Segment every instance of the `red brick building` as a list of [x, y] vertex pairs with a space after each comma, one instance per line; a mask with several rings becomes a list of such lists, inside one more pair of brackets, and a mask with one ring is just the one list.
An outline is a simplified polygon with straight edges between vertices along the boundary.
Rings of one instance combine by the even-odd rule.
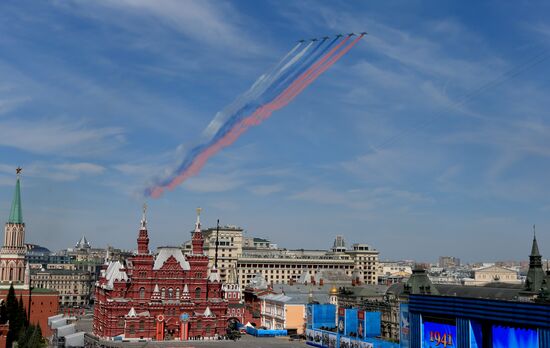
[[96, 287], [96, 299], [94, 312], [93, 333], [103, 339], [109, 339], [120, 335], [125, 339], [151, 339], [156, 340], [187, 339], [198, 336], [207, 337], [225, 334], [228, 321], [228, 301], [224, 297], [221, 280], [215, 266], [208, 272], [208, 258], [203, 252], [203, 239], [200, 227], [200, 209], [192, 238], [192, 253], [185, 255], [180, 247], [160, 247], [156, 255], [149, 252], [149, 241], [145, 208], [137, 240], [138, 249], [136, 254], [125, 262], [117, 261], [105, 265]]
[[274, 293], [272, 289], [265, 279], [261, 274], [257, 274], [250, 282], [245, 289], [243, 293], [244, 303], [244, 312], [243, 323], [250, 323], [254, 326], [261, 326], [261, 302], [260, 296], [262, 296]]

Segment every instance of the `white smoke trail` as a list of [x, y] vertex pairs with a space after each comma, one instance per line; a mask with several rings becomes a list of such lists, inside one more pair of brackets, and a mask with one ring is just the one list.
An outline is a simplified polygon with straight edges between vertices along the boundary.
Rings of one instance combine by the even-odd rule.
[[[222, 110], [216, 113], [215, 117], [211, 121], [202, 133], [202, 140], [201, 142], [210, 140], [218, 131], [222, 125], [226, 122], [228, 118], [242, 108], [249, 102], [253, 100], [266, 91], [281, 73], [297, 62], [310, 47], [311, 43], [305, 47], [289, 61], [288, 60], [296, 51], [301, 45], [301, 43], [299, 43], [294, 47], [268, 72], [260, 76], [248, 90], [239, 96], [231, 103]], [[284, 63], [285, 65], [281, 68]]]

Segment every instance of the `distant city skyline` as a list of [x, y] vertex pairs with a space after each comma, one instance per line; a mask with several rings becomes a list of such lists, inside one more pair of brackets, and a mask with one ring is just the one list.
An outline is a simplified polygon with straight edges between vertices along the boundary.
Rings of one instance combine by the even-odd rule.
[[550, 256], [550, 190], [546, 173], [550, 170], [550, 128], [548, 86], [550, 30], [546, 16], [550, 5], [543, 2], [523, 4], [446, 2], [373, 4], [353, 2], [252, 3], [244, 1], [105, 1], [97, 2], [24, 3], [6, 0], [0, 6], [0, 217], [7, 221], [15, 183], [15, 168], [22, 166], [22, 203], [27, 242], [43, 245], [54, 251], [73, 246], [84, 234], [93, 245], [133, 249], [144, 200], [139, 194], [151, 178], [181, 155], [181, 144], [188, 145], [217, 112], [245, 90], [300, 39], [367, 30], [369, 35], [293, 102], [211, 159], [200, 174], [157, 200], [147, 200], [150, 232], [157, 245], [179, 245], [190, 238], [196, 206], [202, 207], [205, 228], [217, 223], [241, 225], [250, 235], [267, 238], [285, 248], [328, 249], [336, 235], [343, 235], [348, 243], [367, 243], [380, 251], [380, 260], [412, 259], [431, 263], [444, 254], [458, 257], [464, 262], [528, 259], [534, 225], [543, 258]]

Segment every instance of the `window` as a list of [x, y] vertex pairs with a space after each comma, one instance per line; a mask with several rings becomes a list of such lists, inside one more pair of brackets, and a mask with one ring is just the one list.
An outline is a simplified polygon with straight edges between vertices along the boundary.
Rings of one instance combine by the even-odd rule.
[[173, 288], [169, 288], [168, 291], [168, 298], [171, 299], [172, 299], [174, 294], [173, 292]]
[[139, 297], [140, 299], [144, 299], [145, 297], [145, 288], [143, 287], [142, 286], [139, 290]]
[[195, 298], [200, 298], [201, 296], [201, 290], [199, 287], [195, 289]]
[[176, 288], [176, 296], [175, 294], [177, 300], [178, 299], [180, 298], [180, 289], [178, 288]]
[[133, 324], [131, 324], [130, 327], [129, 331], [131, 335], [132, 334], [135, 334], [135, 328]]
[[164, 299], [165, 297], [165, 291], [166, 293], [165, 288], [162, 288], [161, 293], [161, 298]]
[[139, 330], [142, 331], [143, 331], [145, 327], [143, 326], [145, 326], [144, 321], [140, 321], [139, 324]]

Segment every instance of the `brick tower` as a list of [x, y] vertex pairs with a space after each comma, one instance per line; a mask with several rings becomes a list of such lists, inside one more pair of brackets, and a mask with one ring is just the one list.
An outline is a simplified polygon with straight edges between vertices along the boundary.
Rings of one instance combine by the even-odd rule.
[[16, 173], [16, 181], [15, 190], [11, 206], [10, 214], [8, 220], [5, 224], [4, 231], [4, 241], [3, 246], [0, 251], [0, 288], [8, 288], [12, 283], [15, 288], [23, 289], [28, 287], [28, 275], [26, 275], [25, 254], [26, 254], [25, 239], [25, 225], [23, 221], [20, 188], [21, 168], [17, 168]]

